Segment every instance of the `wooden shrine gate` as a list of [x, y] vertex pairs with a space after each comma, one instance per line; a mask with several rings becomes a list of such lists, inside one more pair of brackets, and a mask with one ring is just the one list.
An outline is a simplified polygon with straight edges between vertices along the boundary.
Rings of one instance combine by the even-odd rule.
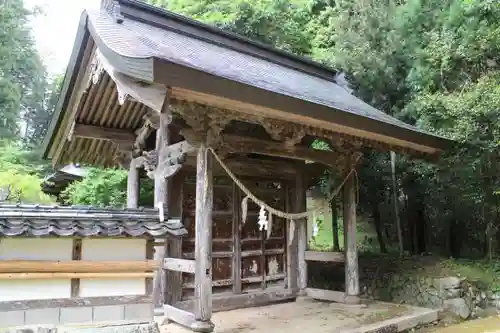
[[[246, 293], [271, 288], [286, 288], [286, 249], [287, 239], [285, 229], [286, 223], [283, 219], [275, 218], [273, 222], [272, 231], [268, 239], [265, 231], [260, 231], [257, 222], [259, 207], [249, 201], [246, 223], [243, 223], [241, 209], [242, 193], [228, 177], [220, 176], [214, 178], [214, 201], [212, 215], [213, 224], [212, 233], [212, 289], [213, 295], [232, 293], [237, 294]], [[285, 181], [269, 181], [253, 178], [247, 178], [245, 185], [258, 196], [278, 209], [285, 210], [289, 208], [288, 185]], [[189, 233], [182, 241], [182, 256], [186, 259], [194, 259], [195, 243], [195, 224], [193, 223], [195, 214], [195, 193], [196, 181], [195, 177], [186, 177], [183, 193], [184, 197], [184, 221]], [[182, 300], [191, 300], [194, 296], [194, 274], [183, 274], [182, 295]]]

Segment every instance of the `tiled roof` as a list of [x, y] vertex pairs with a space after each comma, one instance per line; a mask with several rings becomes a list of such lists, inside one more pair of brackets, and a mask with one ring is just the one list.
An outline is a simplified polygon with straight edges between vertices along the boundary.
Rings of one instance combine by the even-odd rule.
[[[375, 108], [361, 100], [336, 83], [333, 74], [330, 80], [312, 75], [263, 59], [181, 33], [177, 31], [164, 29], [153, 25], [128, 18], [121, 24], [116, 24], [112, 17], [102, 10], [87, 10], [89, 22], [103, 43], [114, 52], [128, 58], [136, 60], [143, 59], [157, 58], [199, 70], [213, 75], [260, 88], [276, 93], [293, 97], [332, 108], [338, 110], [354, 114], [407, 129], [407, 130], [426, 133], [420, 129], [405, 123]], [[134, 71], [139, 70], [134, 67]]]
[[97, 236], [126, 236], [139, 237], [144, 236], [159, 237], [164, 236], [168, 233], [177, 236], [184, 236], [187, 232], [179, 219], [172, 219], [160, 222], [157, 209], [104, 209], [82, 206], [63, 207], [55, 206], [22, 205], [0, 204], [0, 236], [78, 236], [82, 237]]

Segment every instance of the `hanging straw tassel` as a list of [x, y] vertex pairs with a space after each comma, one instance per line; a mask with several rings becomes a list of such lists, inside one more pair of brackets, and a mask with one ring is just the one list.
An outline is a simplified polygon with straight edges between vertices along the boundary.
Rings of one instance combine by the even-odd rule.
[[262, 206], [261, 206], [258, 219], [259, 230], [261, 231], [264, 230], [268, 231], [268, 221], [267, 221], [265, 208]]
[[273, 217], [271, 212], [269, 212], [268, 220], [267, 224], [266, 237], [268, 239], [270, 238], [272, 231], [272, 222]]
[[244, 198], [243, 199], [241, 204], [242, 218], [242, 224], [245, 224], [246, 222], [248, 210], [248, 201], [249, 197], [247, 196]]
[[156, 206], [157, 206], [159, 215], [159, 218], [160, 222], [164, 222], [164, 207], [163, 202], [158, 202]]
[[289, 240], [288, 244], [289, 246], [293, 243], [295, 231], [295, 221], [292, 219], [290, 219], [290, 225], [289, 236]]

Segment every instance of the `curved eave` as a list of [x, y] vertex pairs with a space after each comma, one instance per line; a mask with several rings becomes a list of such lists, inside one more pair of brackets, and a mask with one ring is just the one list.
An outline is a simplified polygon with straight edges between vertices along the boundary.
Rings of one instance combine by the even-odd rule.
[[[155, 58], [148, 59], [127, 57], [115, 52], [96, 36], [95, 41], [98, 47], [115, 68], [119, 68], [121, 72], [142, 81], [159, 83], [172, 87], [172, 98], [216, 106], [252, 114], [259, 113], [266, 117], [282, 119], [344, 134], [382, 143], [391, 146], [414, 151], [427, 155], [437, 156], [441, 151], [449, 149], [452, 142], [446, 139], [418, 131], [414, 131], [394, 125], [333, 108], [281, 94], [209, 74], [196, 69]], [[146, 60], [153, 61], [153, 71], [137, 71]]]
[[54, 150], [57, 145], [58, 136], [58, 132], [65, 114], [66, 113], [62, 111], [67, 109], [71, 96], [73, 92], [72, 89], [76, 85], [79, 73], [82, 69], [82, 62], [84, 58], [86, 49], [89, 45], [90, 34], [87, 28], [88, 15], [84, 11], [80, 17], [80, 18], [74, 45], [65, 74], [61, 89], [60, 95], [57, 103], [46, 135], [42, 144], [43, 152], [43, 158], [52, 158]]

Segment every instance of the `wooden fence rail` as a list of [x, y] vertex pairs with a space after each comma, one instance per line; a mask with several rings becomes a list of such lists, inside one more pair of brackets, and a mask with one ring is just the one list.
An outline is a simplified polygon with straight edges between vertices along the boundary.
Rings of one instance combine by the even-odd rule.
[[5, 273], [137, 273], [152, 272], [158, 268], [158, 262], [154, 260], [124, 261], [87, 261], [83, 260], [61, 261], [26, 260], [0, 260], [0, 274]]

